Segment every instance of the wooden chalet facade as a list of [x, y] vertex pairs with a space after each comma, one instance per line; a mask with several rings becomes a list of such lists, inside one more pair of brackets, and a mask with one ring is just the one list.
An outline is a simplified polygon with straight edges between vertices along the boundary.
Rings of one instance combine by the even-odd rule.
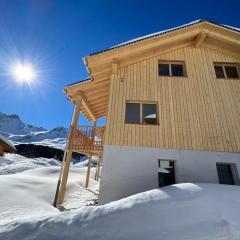
[[11, 143], [4, 137], [0, 134], [0, 156], [3, 156], [5, 152], [6, 153], [16, 153], [17, 151], [13, 144]]
[[[58, 196], [58, 204], [63, 201], [72, 151], [77, 151], [91, 156], [96, 155], [103, 159], [103, 170], [101, 176], [99, 200], [101, 204], [139, 192], [176, 182], [214, 182], [239, 184], [240, 156], [240, 29], [218, 24], [207, 20], [199, 20], [176, 28], [146, 36], [85, 57], [84, 61], [90, 76], [87, 80], [70, 85], [65, 88], [65, 92], [68, 97], [75, 105], [70, 133], [65, 154], [65, 163], [59, 183], [60, 189]], [[89, 120], [95, 122], [102, 117], [106, 117], [106, 127], [77, 127], [80, 111]]]

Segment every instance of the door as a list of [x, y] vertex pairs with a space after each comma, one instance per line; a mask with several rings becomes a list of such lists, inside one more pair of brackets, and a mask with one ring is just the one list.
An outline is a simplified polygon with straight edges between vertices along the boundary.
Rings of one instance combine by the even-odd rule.
[[219, 183], [222, 184], [234, 185], [234, 179], [233, 177], [232, 168], [231, 164], [219, 163], [216, 164], [217, 168], [218, 176], [219, 180]]
[[175, 162], [172, 160], [168, 160], [158, 159], [158, 166], [159, 168], [158, 173], [158, 177], [159, 187], [163, 187], [169, 185], [175, 184]]

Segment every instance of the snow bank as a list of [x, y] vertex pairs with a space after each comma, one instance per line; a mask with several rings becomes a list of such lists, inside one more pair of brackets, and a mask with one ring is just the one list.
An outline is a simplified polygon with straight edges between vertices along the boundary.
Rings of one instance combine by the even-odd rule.
[[[13, 154], [7, 154], [3, 159], [2, 165], [0, 169], [0, 225], [9, 224], [20, 221], [34, 219], [58, 213], [60, 212], [51, 205], [53, 201], [60, 169], [60, 162], [54, 159], [48, 159], [40, 158], [32, 159]], [[65, 198], [64, 207], [68, 209], [76, 208], [90, 204], [92, 204], [97, 196], [97, 191], [99, 187], [99, 183], [93, 180], [95, 172], [93, 169], [92, 172], [90, 182], [90, 191], [83, 188], [85, 181], [86, 171], [86, 167], [77, 167], [71, 166], [70, 168], [68, 184]]]
[[47, 240], [60, 239], [121, 239], [146, 239], [183, 240], [224, 239], [240, 239], [240, 188], [236, 186], [232, 186], [209, 184], [192, 184], [179, 184], [138, 194], [103, 206], [95, 207], [84, 207], [77, 210], [73, 210], [69, 212], [59, 213], [52, 212], [50, 217], [48, 213], [48, 215], [26, 220], [20, 220], [10, 224], [5, 224], [0, 226], [0, 238], [5, 240], [16, 239], [49, 239]]
[[39, 167], [43, 167], [60, 166], [60, 164], [62, 163], [55, 159], [39, 158], [26, 158], [26, 157], [15, 154], [7, 154], [1, 159], [0, 166], [0, 175], [11, 174], [18, 173], [16, 172], [21, 172], [26, 170], [33, 169]]

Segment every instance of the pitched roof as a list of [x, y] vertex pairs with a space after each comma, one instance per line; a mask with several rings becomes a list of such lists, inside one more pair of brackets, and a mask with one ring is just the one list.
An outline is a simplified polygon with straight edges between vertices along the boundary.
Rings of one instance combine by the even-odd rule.
[[145, 58], [149, 51], [152, 51], [157, 49], [158, 53], [185, 46], [195, 45], [201, 35], [205, 35], [203, 43], [215, 49], [218, 48], [224, 48], [228, 51], [234, 54], [240, 54], [240, 43], [239, 39], [240, 29], [225, 25], [216, 23], [209, 20], [204, 20], [200, 19], [183, 25], [162, 31], [157, 32], [130, 40], [114, 46], [91, 54], [83, 58], [86, 67], [90, 77], [84, 80], [69, 85], [64, 88], [66, 94], [71, 101], [75, 101], [80, 92], [83, 95], [88, 107], [81, 106], [81, 112], [85, 115], [88, 120], [92, 121], [93, 119], [92, 114], [96, 118], [106, 116], [108, 103], [110, 84], [111, 75], [115, 67], [122, 66], [125, 60], [133, 62], [137, 56], [144, 55]]
[[0, 133], [0, 145], [4, 146], [3, 147], [4, 152], [15, 153], [17, 151], [14, 145], [6, 138], [2, 135]]
[[118, 48], [137, 42], [148, 39], [154, 37], [164, 34], [181, 29], [185, 28], [186, 27], [194, 25], [199, 23], [206, 22], [210, 23], [214, 25], [220, 26], [234, 31], [240, 32], [240, 29], [238, 28], [227, 25], [217, 23], [213, 21], [205, 19], [199, 19], [194, 21], [193, 21], [176, 27], [168, 29], [153, 33], [143, 36], [121, 43], [112, 47], [105, 49], [89, 54], [89, 56], [97, 55], [98, 54]]

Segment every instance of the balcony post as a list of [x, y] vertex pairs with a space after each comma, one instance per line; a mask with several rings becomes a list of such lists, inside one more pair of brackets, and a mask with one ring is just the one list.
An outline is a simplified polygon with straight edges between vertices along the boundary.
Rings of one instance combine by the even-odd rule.
[[96, 169], [96, 173], [95, 180], [98, 181], [99, 181], [100, 171], [100, 165], [102, 157], [99, 156], [97, 163]]
[[76, 99], [72, 116], [71, 125], [70, 125], [68, 138], [66, 144], [65, 150], [61, 166], [56, 192], [54, 201], [53, 206], [55, 206], [55, 207], [63, 202], [66, 188], [69, 170], [70, 164], [72, 157], [72, 139], [74, 131], [77, 129], [77, 126], [80, 113], [80, 109], [82, 100], [80, 96], [77, 96], [77, 99]]
[[[85, 188], [88, 188], [90, 175], [92, 162], [92, 153], [89, 158], [88, 166], [87, 171], [86, 179], [85, 184]], [[93, 126], [91, 135], [92, 147], [94, 150], [94, 146], [96, 131], [96, 121], [94, 121], [94, 125]]]

